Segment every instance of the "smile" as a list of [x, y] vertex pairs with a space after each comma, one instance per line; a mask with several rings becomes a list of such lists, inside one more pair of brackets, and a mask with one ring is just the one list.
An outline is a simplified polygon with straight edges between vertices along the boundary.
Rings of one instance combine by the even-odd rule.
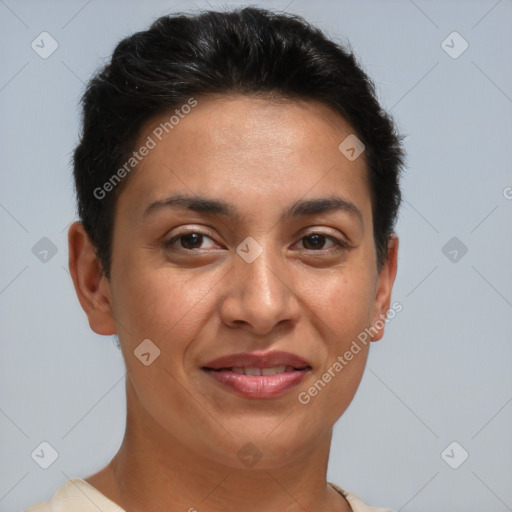
[[260, 355], [254, 354], [237, 354], [216, 359], [203, 366], [202, 370], [225, 390], [246, 398], [261, 399], [275, 398], [281, 396], [300, 383], [311, 369], [310, 365], [302, 359], [295, 355], [283, 352], [274, 352]]

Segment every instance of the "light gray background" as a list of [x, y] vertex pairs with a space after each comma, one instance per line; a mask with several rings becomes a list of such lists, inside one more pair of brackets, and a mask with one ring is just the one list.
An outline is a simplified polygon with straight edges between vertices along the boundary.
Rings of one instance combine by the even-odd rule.
[[[401, 131], [407, 134], [408, 167], [403, 183], [405, 200], [397, 229], [401, 242], [394, 299], [403, 303], [403, 311], [388, 325], [384, 340], [372, 345], [366, 375], [352, 405], [336, 426], [328, 478], [364, 498], [366, 502], [403, 511], [512, 511], [512, 343], [512, 229], [512, 150], [512, 69], [512, 1], [337, 1], [275, 0], [258, 4], [298, 13], [344, 42], [347, 38], [376, 84], [383, 105], [392, 111]], [[0, 1], [2, 71], [0, 80], [1, 144], [0, 222], [2, 237], [0, 281], [1, 332], [0, 379], [0, 511], [15, 511], [48, 498], [68, 477], [85, 477], [106, 465], [118, 448], [124, 429], [124, 364], [112, 339], [92, 333], [74, 293], [67, 267], [66, 227], [76, 218], [69, 161], [79, 128], [77, 104], [85, 82], [124, 36], [147, 27], [158, 15], [198, 7], [220, 7], [219, 2], [125, 1]], [[45, 61], [30, 46], [42, 30], [50, 33], [60, 47]], [[58, 459], [45, 471], [30, 456], [43, 440], [58, 450]], [[455, 30], [470, 44], [467, 50], [455, 60], [440, 45]], [[57, 253], [44, 264], [31, 249], [44, 236], [57, 247]], [[454, 235], [469, 249], [454, 263], [441, 250]], [[448, 451], [450, 463], [459, 462], [465, 449], [470, 457], [457, 469], [452, 469], [440, 455], [453, 440], [461, 446]], [[462, 41], [446, 42], [457, 52]]]

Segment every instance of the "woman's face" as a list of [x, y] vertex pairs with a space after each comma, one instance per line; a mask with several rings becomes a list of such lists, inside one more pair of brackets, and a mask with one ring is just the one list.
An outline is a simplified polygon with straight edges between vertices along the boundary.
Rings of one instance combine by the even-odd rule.
[[[195, 454], [241, 468], [252, 457], [261, 469], [288, 463], [330, 437], [331, 427], [349, 405], [362, 377], [369, 345], [359, 344], [361, 350], [348, 361], [343, 357], [360, 334], [387, 313], [396, 264], [396, 246], [380, 274], [377, 270], [369, 186], [364, 156], [349, 160], [337, 147], [352, 131], [348, 124], [324, 105], [311, 102], [274, 102], [245, 95], [203, 99], [166, 132], [162, 127], [172, 114], [161, 115], [147, 123], [135, 148], [145, 145], [150, 148], [132, 173], [118, 199], [115, 216], [111, 278], [107, 285], [110, 305], [128, 371], [128, 402], [133, 414], [141, 415], [159, 431]], [[345, 360], [341, 370], [332, 370], [339, 356]], [[330, 368], [331, 378], [318, 383]]]

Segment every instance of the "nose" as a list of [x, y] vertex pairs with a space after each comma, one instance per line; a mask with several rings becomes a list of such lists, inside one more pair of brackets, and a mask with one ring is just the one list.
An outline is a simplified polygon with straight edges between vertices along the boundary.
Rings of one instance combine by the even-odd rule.
[[255, 335], [260, 336], [268, 335], [278, 326], [282, 327], [286, 324], [290, 326], [295, 325], [300, 315], [300, 303], [293, 282], [289, 265], [280, 255], [273, 253], [271, 249], [264, 247], [262, 253], [253, 261], [249, 263], [237, 254], [234, 257], [234, 268], [229, 277], [229, 285], [220, 302], [220, 315], [224, 324], [233, 328], [243, 328]]

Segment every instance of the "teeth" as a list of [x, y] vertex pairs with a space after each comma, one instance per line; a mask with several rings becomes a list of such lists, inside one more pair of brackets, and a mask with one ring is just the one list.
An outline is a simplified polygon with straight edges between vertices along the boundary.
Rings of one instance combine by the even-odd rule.
[[286, 370], [286, 366], [280, 366], [276, 367], [270, 368], [265, 368], [261, 370], [261, 374], [264, 375], [273, 375], [285, 372]]
[[286, 372], [292, 371], [295, 369], [291, 366], [283, 366], [279, 366], [268, 368], [262, 368], [264, 369], [256, 368], [251, 368], [233, 367], [229, 369], [234, 373], [250, 376], [269, 376]]
[[245, 375], [250, 376], [260, 376], [261, 374], [261, 369], [257, 368], [245, 368], [244, 371]]

